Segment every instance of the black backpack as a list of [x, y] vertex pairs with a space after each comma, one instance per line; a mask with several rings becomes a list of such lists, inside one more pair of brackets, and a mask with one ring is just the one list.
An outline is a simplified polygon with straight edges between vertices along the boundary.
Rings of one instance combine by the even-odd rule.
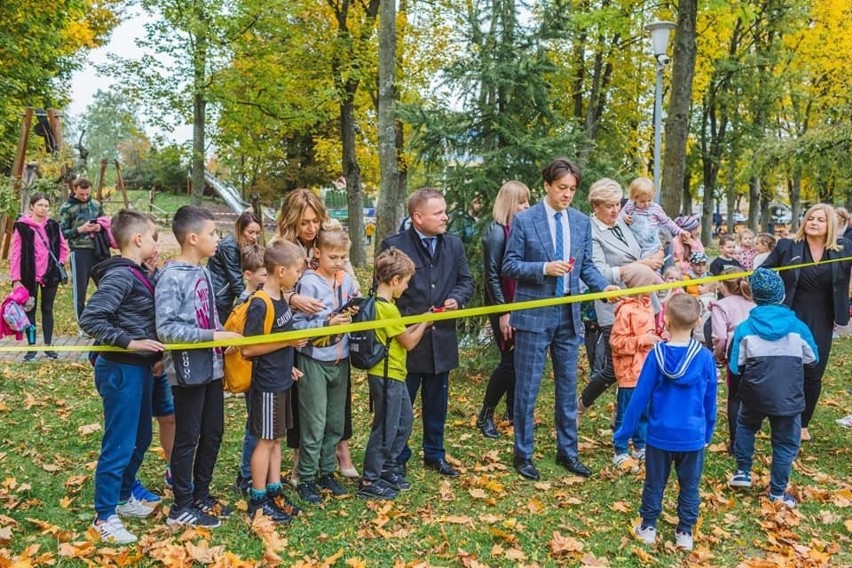
[[[375, 328], [349, 333], [350, 364], [357, 369], [369, 370], [381, 361], [387, 358], [389, 344], [383, 344], [377, 340]], [[352, 318], [352, 323], [371, 321], [376, 320], [376, 304], [378, 300], [375, 294], [362, 298], [358, 305], [359, 310]]]

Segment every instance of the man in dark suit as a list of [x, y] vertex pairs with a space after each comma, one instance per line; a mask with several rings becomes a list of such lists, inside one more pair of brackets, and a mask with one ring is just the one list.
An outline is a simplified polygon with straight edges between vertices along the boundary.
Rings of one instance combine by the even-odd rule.
[[[503, 274], [516, 280], [515, 302], [579, 294], [580, 278], [593, 291], [618, 289], [610, 285], [593, 264], [590, 220], [586, 215], [569, 208], [581, 178], [579, 169], [567, 159], [558, 158], [542, 170], [546, 197], [541, 202], [517, 214], [512, 225], [503, 264]], [[583, 325], [580, 315], [580, 303], [573, 303], [513, 312], [510, 322], [515, 331], [515, 362], [516, 380], [514, 406], [515, 455], [514, 465], [519, 474], [528, 479], [539, 480], [539, 473], [532, 461], [534, 445], [533, 413], [545, 366], [546, 351], [550, 348], [555, 378], [555, 413], [557, 436], [557, 463], [577, 475], [588, 476], [592, 473], [579, 459], [577, 437], [577, 370], [578, 352]]]
[[[408, 203], [411, 227], [383, 240], [380, 251], [394, 246], [406, 253], [414, 262], [416, 269], [407, 289], [396, 303], [403, 316], [421, 314], [435, 308], [454, 310], [463, 307], [471, 298], [474, 287], [463, 245], [459, 238], [446, 233], [448, 219], [444, 197], [438, 190], [430, 188], [420, 188], [410, 196]], [[445, 459], [444, 432], [448, 402], [449, 371], [458, 366], [458, 349], [455, 320], [440, 321], [428, 328], [419, 344], [407, 354], [407, 385], [412, 403], [416, 400], [418, 390], [422, 390], [422, 410], [424, 466], [446, 476], [455, 477], [459, 474]], [[407, 445], [401, 456], [400, 469], [404, 470], [411, 453]]]

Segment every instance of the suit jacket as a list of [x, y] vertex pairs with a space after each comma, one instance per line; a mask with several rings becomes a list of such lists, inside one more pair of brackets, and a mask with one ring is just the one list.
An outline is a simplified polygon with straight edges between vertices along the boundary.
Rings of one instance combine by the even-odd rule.
[[[641, 248], [633, 233], [621, 219], [615, 223], [621, 230], [626, 243], [620, 239], [602, 223], [592, 217], [591, 221], [592, 247], [592, 257], [595, 265], [607, 280], [608, 284], [624, 286], [618, 275], [618, 268], [637, 261], [641, 259]], [[600, 301], [595, 301], [595, 309], [599, 326], [611, 326], [614, 322], [615, 305]]]
[[[515, 215], [511, 228], [503, 262], [503, 275], [517, 280], [514, 301], [518, 302], [555, 297], [557, 277], [544, 275], [544, 263], [557, 260], [544, 204], [541, 202]], [[570, 274], [570, 295], [580, 294], [580, 278], [592, 291], [601, 291], [609, 284], [592, 262], [591, 230], [589, 217], [570, 207], [567, 211], [570, 230], [570, 257], [575, 259], [574, 269]], [[561, 323], [562, 305], [513, 312], [510, 321], [514, 328], [527, 331], [540, 331], [547, 327]], [[575, 332], [579, 337], [583, 332], [579, 301], [570, 305]]]
[[[839, 325], [846, 325], [849, 320], [849, 293], [850, 271], [852, 267], [852, 260], [831, 262], [833, 289], [825, 293], [832, 293], [834, 308], [834, 321]], [[774, 268], [799, 264], [804, 261], [804, 248], [807, 243], [803, 240], [798, 242], [791, 239], [780, 239], [761, 267], [766, 268]], [[791, 308], [796, 295], [800, 269], [778, 271], [785, 285], [785, 298], [784, 303]], [[838, 241], [842, 248], [838, 252], [826, 249], [823, 258], [827, 260], [852, 257], [852, 242], [840, 237]]]
[[[406, 253], [415, 264], [415, 272], [410, 281], [407, 289], [395, 303], [403, 316], [426, 313], [431, 307], [441, 307], [446, 299], [454, 298], [461, 309], [470, 299], [475, 289], [462, 241], [454, 235], [446, 234], [437, 236], [435, 255], [431, 257], [413, 227], [387, 238], [381, 243], [380, 251], [392, 247], [396, 247]], [[407, 354], [407, 372], [412, 373], [435, 374], [446, 372], [458, 366], [458, 346], [456, 334], [456, 320], [447, 320], [436, 323], [427, 329], [418, 345]]]

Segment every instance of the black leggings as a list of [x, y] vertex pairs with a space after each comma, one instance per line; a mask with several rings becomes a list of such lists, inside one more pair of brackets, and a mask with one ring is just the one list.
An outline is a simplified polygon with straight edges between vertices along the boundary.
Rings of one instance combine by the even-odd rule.
[[36, 325], [36, 314], [38, 303], [38, 295], [40, 289], [41, 299], [42, 331], [44, 338], [44, 342], [47, 346], [52, 344], [52, 340], [54, 325], [54, 314], [53, 310], [58, 287], [58, 283], [53, 285], [45, 286], [36, 285], [35, 291], [29, 290], [35, 301], [32, 310], [25, 313], [32, 324]]
[[729, 450], [733, 452], [737, 427], [737, 418], [741, 404], [738, 394], [741, 378], [739, 374], [732, 373], [726, 364], [727, 385], [728, 389], [727, 398], [727, 418], [729, 433]]
[[616, 382], [610, 343], [610, 338], [612, 326], [600, 326], [601, 339], [604, 345], [604, 360], [603, 367], [596, 372], [593, 372], [588, 385], [586, 386], [581, 395], [582, 404], [586, 407], [591, 406], [598, 397]]
[[512, 415], [514, 395], [515, 378], [514, 355], [514, 349], [501, 351], [501, 357], [498, 365], [492, 373], [486, 388], [483, 404], [488, 407], [495, 408], [504, 394], [506, 394], [507, 411]]

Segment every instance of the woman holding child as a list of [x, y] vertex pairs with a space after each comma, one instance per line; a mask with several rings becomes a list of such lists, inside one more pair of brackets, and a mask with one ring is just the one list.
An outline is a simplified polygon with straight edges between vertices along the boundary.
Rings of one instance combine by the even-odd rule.
[[838, 235], [837, 217], [833, 207], [827, 204], [816, 204], [808, 209], [795, 236], [779, 240], [775, 248], [761, 266], [769, 268], [807, 264], [803, 268], [779, 271], [785, 286], [785, 304], [793, 309], [799, 319], [805, 322], [813, 334], [818, 350], [818, 365], [805, 367], [805, 410], [802, 415], [801, 437], [804, 442], [811, 439], [808, 427], [821, 392], [822, 380], [831, 351], [834, 322], [843, 326], [849, 322], [848, 294], [852, 252], [852, 243]]
[[[595, 182], [589, 189], [588, 199], [593, 211], [591, 216], [593, 260], [599, 271], [610, 283], [626, 287], [635, 287], [638, 282], [646, 280], [645, 275], [659, 269], [663, 263], [663, 253], [659, 251], [643, 258], [640, 245], [628, 226], [619, 216], [623, 191], [619, 183], [606, 177]], [[589, 383], [580, 395], [578, 410], [583, 413], [616, 380], [610, 344], [610, 336], [614, 320], [614, 305], [603, 301], [595, 301], [595, 309], [605, 345], [605, 363], [603, 368], [592, 376]]]
[[[322, 201], [314, 192], [308, 189], [297, 189], [290, 192], [284, 199], [278, 219], [278, 237], [296, 244], [303, 250], [307, 268], [318, 268], [317, 240], [321, 228], [330, 218]], [[343, 437], [337, 447], [337, 459], [344, 477], [357, 477], [358, 473], [352, 461], [349, 446], [349, 440], [352, 435], [351, 404], [351, 384], [348, 384]], [[288, 293], [287, 298], [292, 309], [306, 314], [314, 314], [326, 308], [321, 300], [303, 294]], [[288, 446], [299, 451], [299, 415], [294, 416], [294, 428], [288, 431]], [[358, 286], [352, 267], [347, 258], [345, 265], [345, 272], [352, 276], [357, 290]], [[298, 407], [298, 389], [292, 389], [292, 399], [294, 408]]]
[[[59, 282], [59, 272], [57, 262], [64, 265], [69, 249], [58, 223], [49, 217], [51, 201], [44, 193], [36, 192], [30, 197], [30, 214], [22, 216], [15, 224], [10, 249], [9, 272], [13, 287], [24, 286], [34, 300], [38, 300], [40, 291], [41, 298], [42, 330], [45, 344], [49, 346], [52, 342], [54, 322], [53, 308]], [[27, 314], [31, 323], [35, 324], [36, 314], [36, 303]], [[24, 356], [24, 361], [29, 361], [35, 358], [37, 352], [31, 351]], [[57, 353], [49, 350], [44, 352], [49, 358], [56, 359]]]
[[[490, 305], [511, 303], [514, 297], [515, 281], [503, 276], [502, 267], [509, 231], [515, 214], [528, 208], [530, 199], [530, 190], [526, 185], [518, 181], [507, 181], [499, 190], [492, 211], [493, 221], [488, 227], [483, 237], [485, 292], [486, 304]], [[500, 435], [494, 425], [494, 410], [505, 392], [506, 396], [507, 416], [511, 419], [513, 412], [514, 388], [515, 379], [513, 330], [509, 322], [511, 313], [493, 314], [489, 317], [496, 343], [501, 354], [500, 363], [492, 373], [487, 386], [482, 407], [477, 419], [477, 426], [485, 437], [496, 438]]]

